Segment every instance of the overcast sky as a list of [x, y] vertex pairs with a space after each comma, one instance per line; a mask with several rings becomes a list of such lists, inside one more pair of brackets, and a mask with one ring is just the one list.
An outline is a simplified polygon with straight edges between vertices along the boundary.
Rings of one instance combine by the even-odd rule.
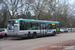
[[[75, 0], [66, 0], [65, 1], [70, 4], [68, 5], [73, 8], [71, 9], [75, 9], [74, 6], [75, 8], [74, 2], [75, 4]], [[65, 3], [63, 2], [64, 0], [60, 0], [59, 0], [61, 4]], [[4, 0], [0, 0], [0, 3], [4, 2], [2, 1]], [[31, 11], [32, 15], [34, 15], [33, 12], [34, 11]]]
[[69, 0], [70, 5], [71, 4], [74, 4], [75, 0]]

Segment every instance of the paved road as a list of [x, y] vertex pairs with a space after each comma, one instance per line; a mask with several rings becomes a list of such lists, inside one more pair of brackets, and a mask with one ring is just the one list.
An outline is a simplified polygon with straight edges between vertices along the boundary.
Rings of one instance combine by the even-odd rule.
[[61, 42], [69, 40], [75, 40], [75, 33], [60, 33], [62, 34], [58, 34], [55, 36], [41, 37], [34, 39], [13, 39], [11, 38], [7, 40], [1, 39], [0, 40], [0, 50], [34, 50], [36, 48], [42, 47], [48, 45]]

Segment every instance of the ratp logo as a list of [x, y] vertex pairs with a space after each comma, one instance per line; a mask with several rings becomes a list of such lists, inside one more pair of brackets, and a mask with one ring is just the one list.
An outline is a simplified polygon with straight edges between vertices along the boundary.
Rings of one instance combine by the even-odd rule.
[[52, 32], [51, 28], [50, 30], [46, 30], [49, 32]]

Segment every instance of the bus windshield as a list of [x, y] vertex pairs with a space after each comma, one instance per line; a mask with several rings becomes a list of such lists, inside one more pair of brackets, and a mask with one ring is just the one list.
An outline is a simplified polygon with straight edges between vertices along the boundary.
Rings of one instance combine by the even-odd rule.
[[8, 29], [10, 30], [14, 30], [14, 21], [9, 21], [8, 24]]

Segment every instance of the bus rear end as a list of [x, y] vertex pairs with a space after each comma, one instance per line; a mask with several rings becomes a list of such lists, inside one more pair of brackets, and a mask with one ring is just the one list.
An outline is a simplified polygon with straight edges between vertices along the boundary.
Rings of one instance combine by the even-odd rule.
[[19, 37], [19, 24], [17, 22], [19, 21], [15, 20], [17, 21], [13, 20], [9, 20], [11, 21], [8, 21], [8, 36], [11, 37]]

